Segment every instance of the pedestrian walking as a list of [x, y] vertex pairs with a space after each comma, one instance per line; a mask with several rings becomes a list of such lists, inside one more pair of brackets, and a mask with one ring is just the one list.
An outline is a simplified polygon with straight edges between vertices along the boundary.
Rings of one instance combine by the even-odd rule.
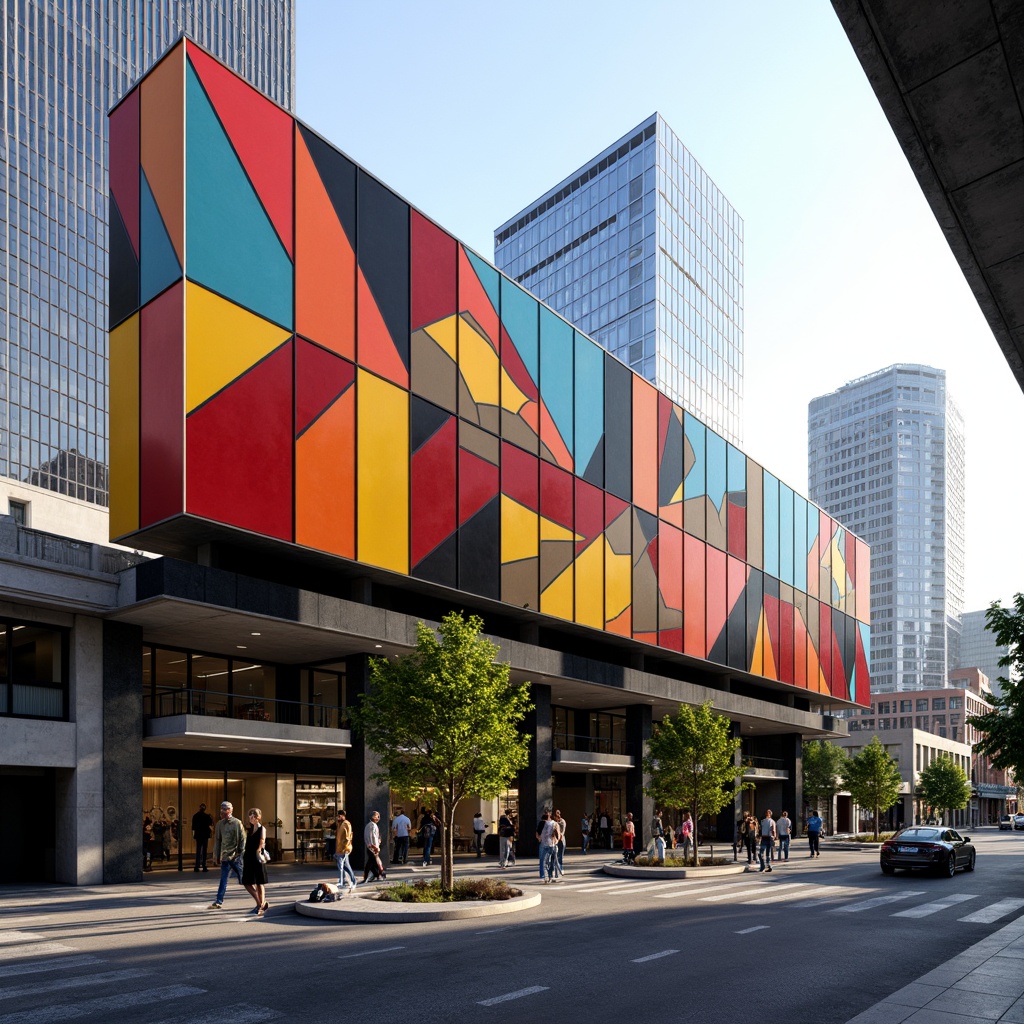
[[610, 820], [606, 812], [602, 811], [599, 818], [599, 827], [603, 849], [613, 849], [611, 826]]
[[747, 861], [748, 865], [752, 865], [755, 861], [758, 836], [758, 823], [751, 813], [747, 813], [744, 818], [742, 829], [742, 836], [747, 855]]
[[386, 879], [386, 872], [380, 859], [381, 839], [379, 826], [380, 816], [379, 811], [373, 811], [364, 829], [364, 844], [366, 851], [363, 884], [367, 882], [372, 872], [374, 881]]
[[788, 861], [792, 831], [792, 822], [788, 815], [788, 811], [783, 810], [776, 824], [778, 838], [778, 850], [777, 859], [781, 860]]
[[810, 857], [820, 857], [820, 835], [822, 830], [823, 824], [822, 820], [815, 810], [807, 820], [807, 831], [809, 843]]
[[543, 820], [543, 826], [538, 836], [541, 849], [544, 855], [544, 872], [543, 879], [545, 884], [558, 882], [562, 881], [558, 860], [558, 844], [561, 833], [559, 826], [552, 815], [545, 813]]
[[233, 805], [228, 801], [223, 801], [219, 807], [220, 819], [216, 826], [214, 840], [214, 860], [220, 864], [220, 880], [215, 900], [209, 905], [209, 909], [221, 909], [226, 895], [229, 874], [234, 873], [242, 885], [242, 865], [246, 839], [242, 823], [232, 815]]
[[425, 816], [421, 829], [421, 833], [423, 841], [423, 856], [422, 867], [430, 866], [431, 860], [432, 847], [438, 832], [437, 819], [433, 813], [428, 811]]
[[392, 829], [394, 837], [395, 856], [394, 858], [396, 864], [407, 864], [412, 823], [408, 816], [406, 816], [402, 807], [397, 807], [395, 817], [392, 822]]
[[584, 812], [581, 822], [581, 843], [582, 853], [586, 855], [590, 839], [591, 824], [590, 817]]
[[354, 872], [350, 863], [350, 858], [353, 848], [353, 835], [351, 823], [347, 822], [347, 813], [341, 809], [337, 812], [335, 860], [338, 868], [338, 885], [340, 890], [347, 888], [353, 893], [357, 884]]
[[777, 837], [776, 824], [772, 816], [772, 812], [769, 808], [760, 823], [760, 846], [758, 854], [759, 871], [772, 872], [771, 860], [772, 850]]
[[664, 828], [660, 811], [656, 809], [652, 820], [651, 832], [655, 847], [655, 855], [657, 860], [663, 863], [665, 858], [665, 851]]
[[536, 829], [536, 838], [538, 842], [538, 856], [539, 876], [541, 881], [545, 881], [548, 855], [547, 849], [543, 840], [543, 836], [548, 828], [552, 817], [549, 811], [543, 812]]
[[192, 816], [191, 827], [192, 833], [195, 844], [195, 862], [194, 871], [207, 871], [208, 847], [214, 822], [212, 818], [207, 812], [205, 803], [200, 803], [198, 811]]
[[510, 862], [514, 864], [514, 846], [515, 828], [510, 809], [506, 808], [504, 813], [500, 816], [498, 824], [499, 846], [499, 865], [502, 870], [508, 869]]
[[484, 849], [484, 839], [487, 829], [486, 823], [481, 812], [478, 811], [474, 816], [473, 822], [474, 842], [476, 853], [478, 859], [482, 858]]
[[566, 846], [566, 837], [567, 822], [561, 815], [560, 810], [556, 809], [554, 813], [554, 821], [558, 829], [557, 858], [558, 862], [559, 874], [564, 874], [564, 854]]
[[627, 812], [622, 832], [623, 863], [628, 864], [635, 864], [635, 827], [632, 812]]
[[266, 835], [266, 830], [261, 821], [262, 812], [260, 808], [253, 807], [247, 812], [248, 830], [243, 856], [242, 883], [253, 898], [256, 905], [252, 913], [260, 917], [264, 916], [269, 907], [266, 897], [265, 888], [268, 880], [266, 867], [263, 857]]
[[680, 836], [682, 851], [684, 862], [689, 863], [693, 850], [693, 822], [690, 812], [684, 811], [683, 821], [680, 827]]

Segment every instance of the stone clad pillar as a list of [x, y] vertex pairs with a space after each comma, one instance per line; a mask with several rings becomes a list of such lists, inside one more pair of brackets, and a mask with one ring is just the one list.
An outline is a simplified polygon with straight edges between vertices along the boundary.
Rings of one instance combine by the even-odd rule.
[[538, 856], [539, 852], [535, 829], [542, 813], [553, 809], [552, 758], [552, 709], [551, 686], [531, 684], [531, 699], [535, 706], [527, 715], [521, 730], [530, 735], [529, 762], [518, 778], [519, 806], [518, 836], [516, 848], [517, 857]]
[[647, 745], [652, 733], [652, 709], [648, 703], [626, 706], [626, 737], [627, 749], [634, 759], [634, 766], [627, 770], [625, 811], [632, 812], [636, 832], [635, 849], [642, 850], [649, 839], [655, 801], [643, 791], [650, 782], [650, 777], [643, 772], [642, 761], [648, 750]]

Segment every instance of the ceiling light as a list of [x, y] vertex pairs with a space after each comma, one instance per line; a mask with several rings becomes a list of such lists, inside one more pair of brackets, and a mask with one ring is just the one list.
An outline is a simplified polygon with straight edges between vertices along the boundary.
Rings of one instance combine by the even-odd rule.
[[382, 648], [382, 644], [378, 644], [380, 643], [376, 644], [375, 643], [375, 648], [379, 649]]
[[246, 645], [236, 645], [236, 649], [243, 650], [247, 649]]
[[251, 636], [258, 637], [262, 635], [260, 632], [251, 632], [250, 634]]

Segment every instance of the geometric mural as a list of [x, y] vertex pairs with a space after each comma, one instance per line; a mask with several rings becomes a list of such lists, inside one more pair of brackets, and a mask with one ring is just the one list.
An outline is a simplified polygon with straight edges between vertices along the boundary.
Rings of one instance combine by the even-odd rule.
[[194, 44], [183, 39], [110, 114], [111, 534], [121, 542], [181, 517], [209, 521], [479, 596], [844, 700], [868, 703], [869, 563], [867, 545], [680, 407]]

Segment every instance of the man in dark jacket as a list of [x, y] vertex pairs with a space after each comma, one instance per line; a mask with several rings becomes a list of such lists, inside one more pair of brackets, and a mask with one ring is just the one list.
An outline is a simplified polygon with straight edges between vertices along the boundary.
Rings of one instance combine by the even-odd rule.
[[192, 816], [191, 827], [196, 850], [194, 871], [207, 871], [208, 846], [214, 819], [206, 812], [206, 804], [200, 803], [198, 812]]

